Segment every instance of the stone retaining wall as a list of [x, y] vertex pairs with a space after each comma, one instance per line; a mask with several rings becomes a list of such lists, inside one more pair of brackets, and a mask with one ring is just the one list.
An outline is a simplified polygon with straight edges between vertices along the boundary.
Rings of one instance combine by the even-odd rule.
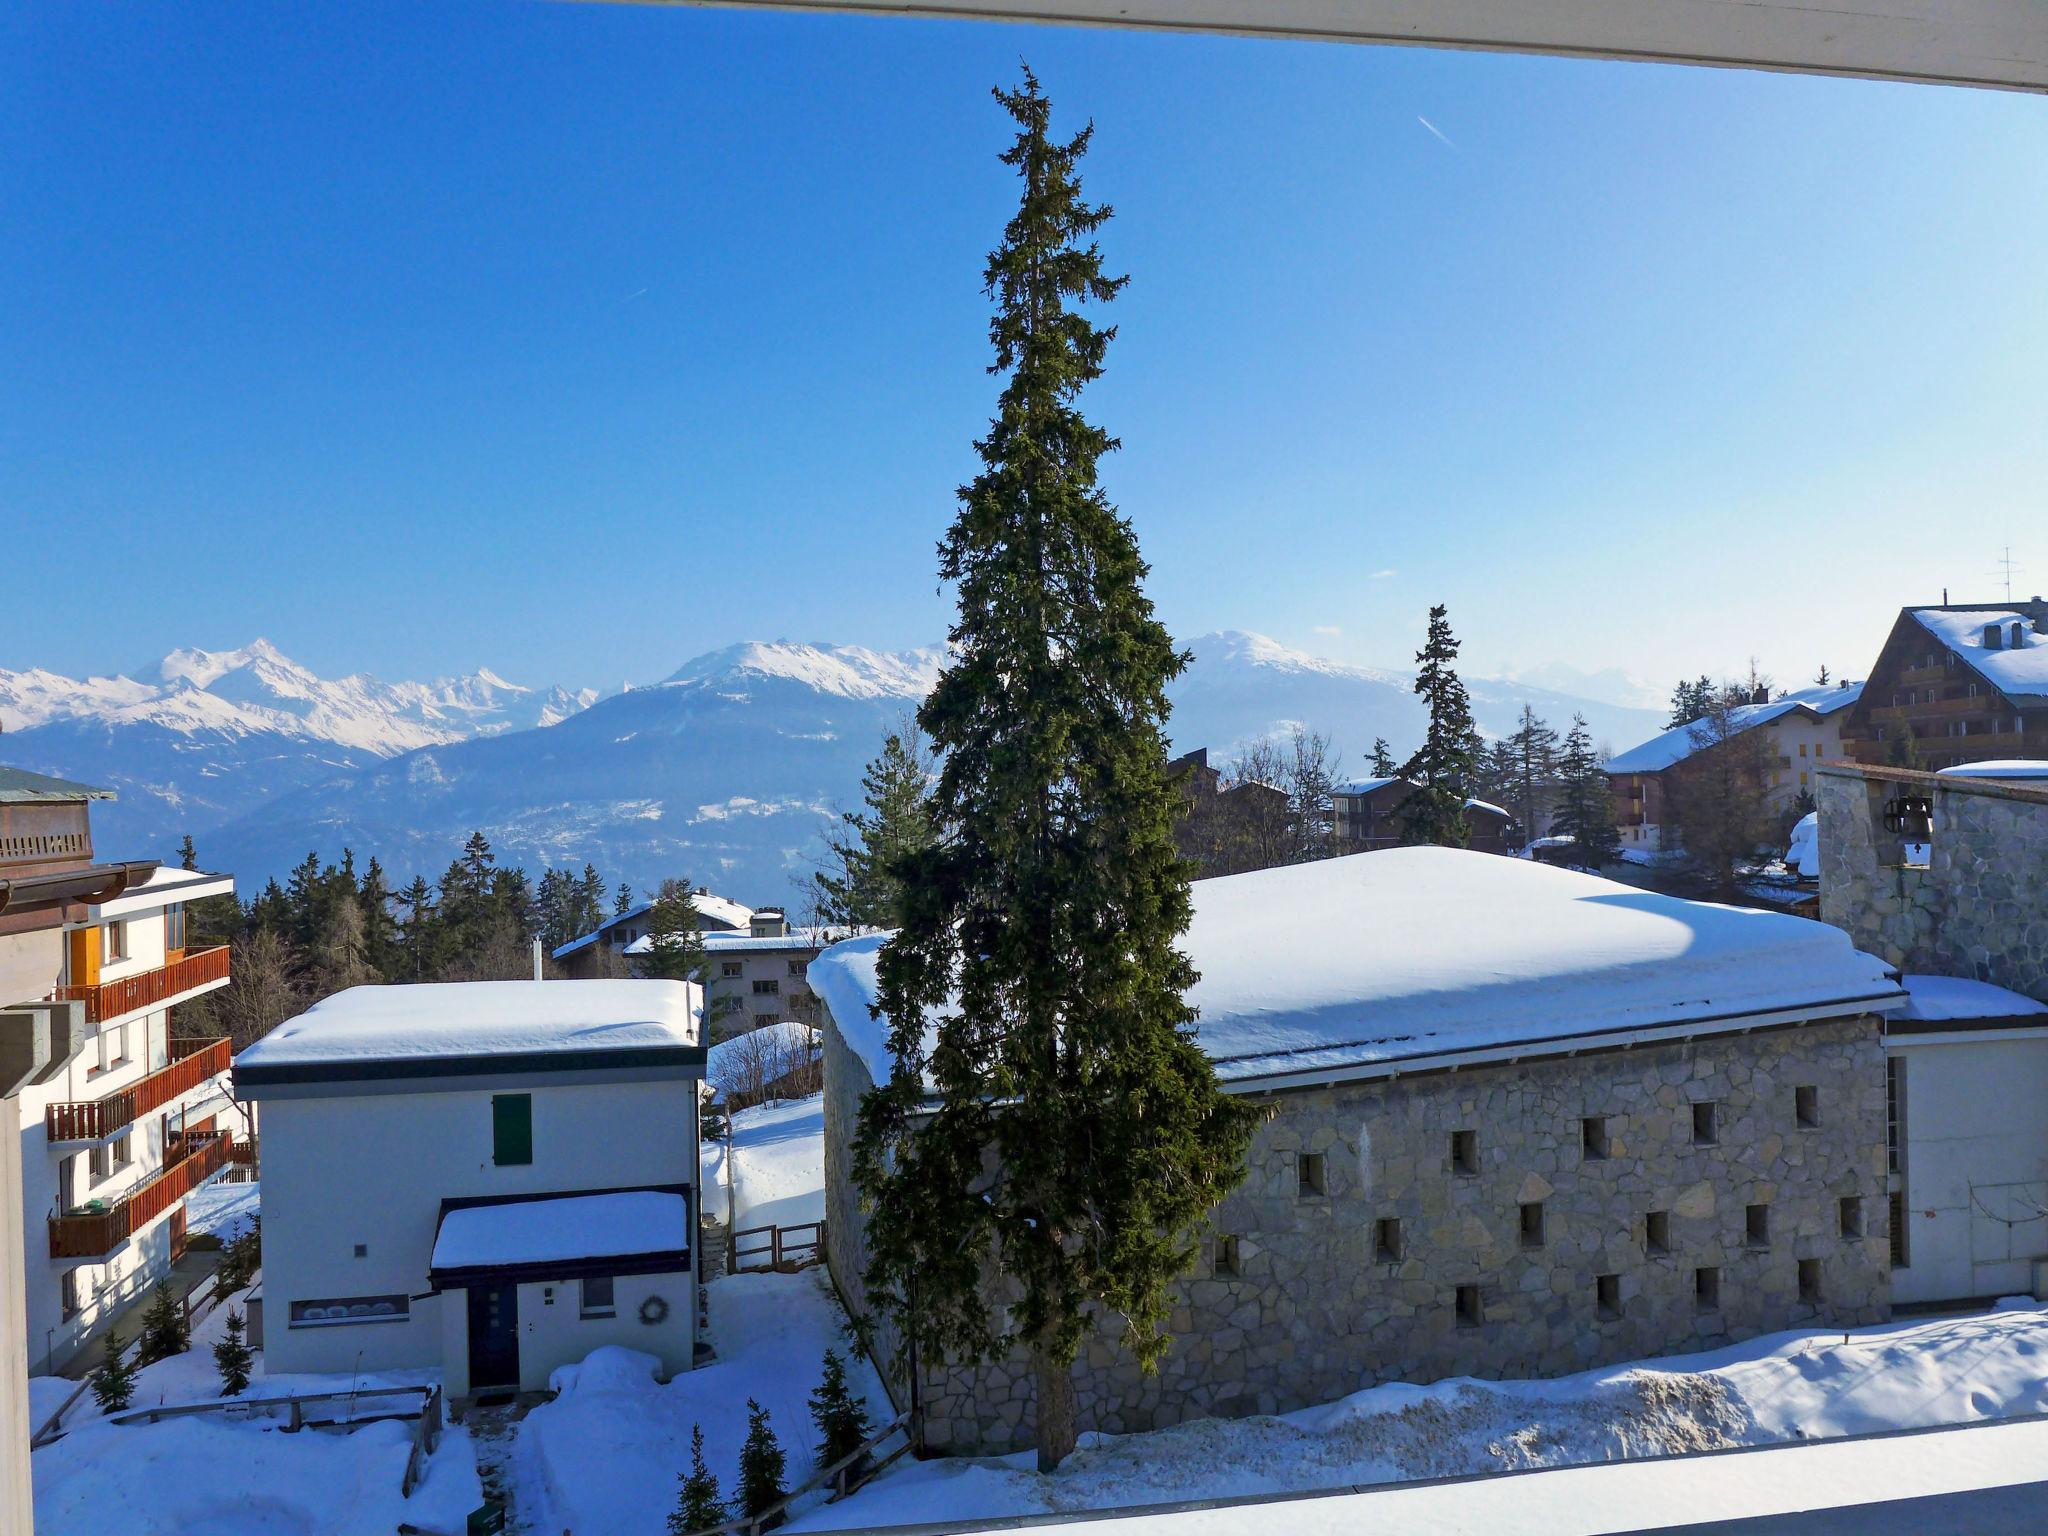
[[[1282, 1412], [1335, 1399], [1382, 1381], [1556, 1375], [1615, 1361], [1706, 1347], [1801, 1324], [1862, 1325], [1889, 1316], [1883, 1051], [1878, 1020], [1868, 1016], [1769, 1032], [1271, 1094], [1243, 1184], [1216, 1212], [1218, 1234], [1235, 1239], [1236, 1273], [1220, 1273], [1215, 1250], [1178, 1287], [1173, 1349], [1149, 1378], [1107, 1332], [1090, 1342], [1078, 1367], [1082, 1428], [1124, 1433], [1200, 1417]], [[975, 1370], [927, 1366], [920, 1386], [930, 1444], [959, 1451], [1004, 1452], [1030, 1444], [1032, 1377], [1022, 1357]], [[851, 1109], [867, 1086], [867, 1071], [827, 1023], [827, 1202], [834, 1274], [856, 1308], [864, 1226], [847, 1175]], [[1585, 1156], [1583, 1117], [1605, 1116], [1606, 1157]], [[1381, 1221], [1399, 1221], [1399, 1257], [1377, 1251]], [[1707, 1142], [1695, 1143], [1694, 1102], [1715, 1105]], [[1696, 1271], [1718, 1271], [1714, 1304], [1698, 1301]], [[1521, 1206], [1541, 1205], [1541, 1228], [1524, 1241]], [[1858, 1233], [1843, 1235], [1843, 1199], [1857, 1199]], [[1761, 1242], [1751, 1242], [1748, 1206], [1766, 1206]], [[1661, 1250], [1649, 1230], [1650, 1212], [1666, 1212]], [[1459, 1287], [1472, 1287], [1468, 1316], [1459, 1315]], [[1798, 1088], [1814, 1092], [1802, 1124]], [[1469, 1131], [1472, 1145], [1454, 1150], [1452, 1133]]]

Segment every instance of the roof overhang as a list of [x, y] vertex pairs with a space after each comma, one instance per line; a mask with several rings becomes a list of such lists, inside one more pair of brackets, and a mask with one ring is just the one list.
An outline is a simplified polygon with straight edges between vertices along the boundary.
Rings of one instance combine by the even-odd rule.
[[436, 1251], [449, 1218], [457, 1212], [504, 1212], [509, 1221], [521, 1207], [626, 1194], [674, 1195], [682, 1202], [682, 1245], [649, 1242], [630, 1251], [614, 1251], [574, 1256], [518, 1257], [487, 1264], [443, 1264], [430, 1261], [428, 1277], [431, 1292], [492, 1284], [563, 1281], [593, 1277], [688, 1272], [693, 1258], [687, 1237], [695, 1219], [688, 1186], [679, 1184], [586, 1191], [553, 1192], [499, 1197], [473, 1197], [444, 1199], [436, 1223]]
[[2037, 0], [1840, 0], [1823, 7], [1786, 0], [641, 0], [659, 3], [1091, 26], [1672, 63], [2040, 92], [2048, 91], [2048, 7]]
[[683, 1081], [703, 1077], [708, 1048], [700, 1044], [493, 1053], [485, 1055], [343, 1058], [263, 1063], [235, 1063], [234, 1086], [237, 1099], [311, 1098], [478, 1090], [485, 1087], [515, 1089], [582, 1085], [608, 1081]]
[[0, 915], [78, 905], [95, 906], [111, 901], [147, 881], [159, 867], [158, 861], [134, 861], [117, 864], [99, 864], [77, 869], [0, 879]]

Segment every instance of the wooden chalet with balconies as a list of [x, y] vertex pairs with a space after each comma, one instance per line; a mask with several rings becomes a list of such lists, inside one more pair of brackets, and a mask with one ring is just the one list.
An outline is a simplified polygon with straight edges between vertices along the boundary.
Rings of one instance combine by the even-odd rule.
[[26, 1301], [28, 1352], [32, 1370], [58, 1370], [116, 1314], [164, 1277], [183, 1242], [185, 1197], [232, 1166], [253, 1162], [255, 1142], [228, 1093], [231, 1045], [223, 1039], [172, 1039], [171, 1009], [229, 984], [229, 949], [190, 942], [187, 904], [233, 892], [228, 876], [161, 867], [156, 861], [102, 862], [94, 850], [89, 806], [111, 792], [10, 768], [0, 770], [0, 1007], [49, 1011], [61, 1020], [66, 1052], [15, 1098], [23, 1154], [21, 1219], [26, 1229], [25, 1274], [1, 1282], [21, 1285]]
[[1902, 609], [1861, 694], [1842, 727], [1844, 754], [1855, 762], [1941, 769], [1971, 762], [2010, 759], [2048, 759], [2048, 601], [2040, 597], [1995, 604], [1960, 604]]

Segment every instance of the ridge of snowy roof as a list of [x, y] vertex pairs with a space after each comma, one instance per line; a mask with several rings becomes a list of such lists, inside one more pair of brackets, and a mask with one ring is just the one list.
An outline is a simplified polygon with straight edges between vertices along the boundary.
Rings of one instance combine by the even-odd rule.
[[2048, 760], [2032, 759], [2008, 759], [1983, 761], [1956, 765], [1938, 770], [1938, 776], [1964, 778], [2010, 779], [2035, 779], [2048, 778]]
[[[1673, 1026], [1740, 1027], [1760, 1014], [1823, 1016], [1896, 1009], [1905, 997], [1882, 961], [1854, 949], [1843, 931], [1792, 915], [1682, 900], [1551, 865], [1464, 850], [1416, 846], [1194, 882], [1194, 916], [1182, 946], [1201, 977], [1187, 995], [1199, 1012], [1196, 1035], [1226, 1085], [1307, 1072], [1362, 1070], [1412, 1060]], [[893, 1068], [885, 1023], [873, 1016], [877, 960], [888, 935], [876, 934], [834, 945], [807, 968], [841, 1035], [880, 1082]]]
[[[2048, 699], [2048, 635], [2036, 630], [2034, 614], [2018, 608], [1953, 611], [1934, 607], [1907, 610], [1929, 633], [2008, 696]], [[2021, 624], [2021, 647], [2006, 645], [1994, 650], [1983, 643], [1986, 626], [1998, 625], [2009, 634], [2012, 623]]]
[[358, 986], [333, 994], [244, 1049], [235, 1059], [236, 1072], [394, 1063], [430, 1068], [434, 1062], [516, 1055], [569, 1055], [698, 1046], [701, 1005], [694, 984], [665, 980], [596, 979], [592, 980], [451, 982]]
[[[1761, 703], [1736, 706], [1729, 715], [1738, 732], [1765, 725], [1799, 710], [1822, 719], [1859, 701], [1864, 685], [1860, 682], [1816, 686]], [[1694, 736], [1701, 723], [1697, 721], [1667, 729], [1601, 765], [1607, 773], [1654, 773], [1668, 769], [1708, 744]]]

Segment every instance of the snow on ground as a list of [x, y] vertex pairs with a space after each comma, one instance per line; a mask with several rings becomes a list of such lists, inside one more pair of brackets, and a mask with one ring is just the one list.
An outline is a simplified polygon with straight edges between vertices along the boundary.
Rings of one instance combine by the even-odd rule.
[[1553, 1380], [1488, 1382], [1460, 1378], [1423, 1387], [1389, 1383], [1330, 1404], [1277, 1417], [1196, 1421], [1169, 1429], [1116, 1437], [1091, 1435], [1059, 1471], [1048, 1477], [1031, 1470], [1033, 1455], [900, 1463], [848, 1502], [811, 1511], [790, 1529], [825, 1530], [1115, 1507], [1560, 1466], [1982, 1420], [2048, 1410], [2048, 1311], [2027, 1303], [1986, 1314], [1891, 1325], [1851, 1333], [1788, 1332], [1705, 1354], [1614, 1367]]
[[[125, 1425], [105, 1422], [88, 1390], [66, 1415], [66, 1435], [32, 1454], [37, 1536], [181, 1536], [199, 1530], [217, 1536], [385, 1536], [406, 1521], [430, 1530], [458, 1531], [482, 1497], [466, 1432], [450, 1426], [430, 1463], [427, 1479], [409, 1500], [399, 1494], [413, 1429], [409, 1422], [375, 1422], [351, 1433], [323, 1430], [286, 1434], [277, 1418], [205, 1416]], [[216, 1308], [194, 1329], [191, 1351], [141, 1368], [131, 1407], [219, 1400], [221, 1387], [211, 1348], [224, 1335], [227, 1308]], [[259, 1351], [248, 1398], [399, 1384], [432, 1384], [434, 1372], [346, 1376], [264, 1375]], [[35, 1378], [31, 1398], [45, 1414], [76, 1384], [56, 1378]], [[340, 1416], [347, 1408], [339, 1403], [313, 1410], [316, 1417]], [[371, 1400], [358, 1411], [373, 1414], [390, 1405]]]
[[[746, 1433], [748, 1397], [762, 1403], [788, 1457], [786, 1485], [795, 1488], [811, 1471], [815, 1431], [807, 1408], [828, 1348], [852, 1354], [841, 1332], [845, 1320], [821, 1268], [795, 1274], [753, 1273], [723, 1277], [709, 1286], [710, 1336], [717, 1352], [715, 1360], [658, 1386], [650, 1357], [614, 1347], [595, 1351], [583, 1364], [556, 1372], [559, 1397], [534, 1409], [520, 1425], [512, 1460], [518, 1506], [534, 1531], [657, 1533], [676, 1504], [679, 1476], [688, 1470], [691, 1426], [704, 1430], [706, 1460], [728, 1498], [736, 1489], [739, 1452]], [[850, 1360], [849, 1381], [864, 1396], [877, 1427], [894, 1415], [880, 1383], [864, 1359]]]
[[[825, 1218], [822, 1095], [811, 1095], [799, 1100], [777, 1101], [743, 1110], [732, 1117], [731, 1175], [734, 1179], [734, 1230], [771, 1224], [787, 1226]], [[722, 1139], [702, 1146], [702, 1172], [711, 1214], [723, 1218], [728, 1171], [726, 1142]]]
[[[1946, 1502], [1937, 1512], [1915, 1504], [1910, 1515], [1885, 1501], [1924, 1499], [2033, 1484], [2048, 1466], [2048, 1422], [2030, 1420], [2004, 1424], [1980, 1424], [1907, 1436], [1788, 1445], [1737, 1453], [1542, 1471], [1531, 1475], [1380, 1489], [1345, 1496], [1083, 1521], [1065, 1529], [1102, 1531], [1105, 1536], [1266, 1536], [1278, 1527], [1291, 1536], [1356, 1536], [1363, 1532], [1428, 1532], [1430, 1536], [1571, 1536], [1680, 1527], [1696, 1531], [1702, 1519], [1733, 1522], [1819, 1510], [1845, 1511], [1829, 1531], [1860, 1527], [1865, 1504], [1875, 1529], [1943, 1534], [1976, 1530], [1980, 1514], [2001, 1514], [1996, 1530], [2017, 1532], [2021, 1504], [2008, 1500], [1988, 1506]], [[1822, 1527], [1801, 1522], [1801, 1532]]]
[[188, 1235], [212, 1234], [226, 1244], [260, 1215], [260, 1182], [231, 1183], [215, 1181], [191, 1192], [185, 1200]]

